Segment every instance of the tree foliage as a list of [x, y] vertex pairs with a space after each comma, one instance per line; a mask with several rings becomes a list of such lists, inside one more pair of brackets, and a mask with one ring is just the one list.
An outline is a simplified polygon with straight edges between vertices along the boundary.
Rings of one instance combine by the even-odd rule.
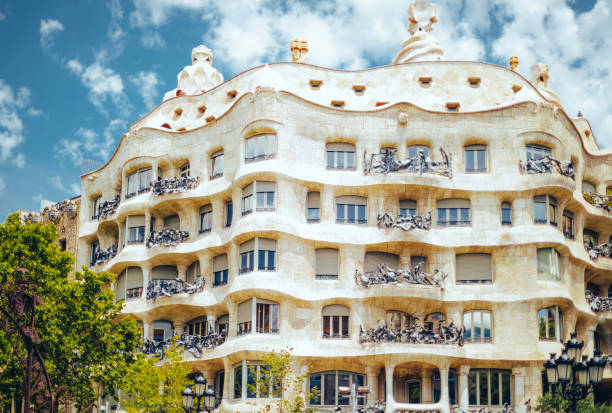
[[[541, 412], [560, 413], [571, 413], [571, 405], [569, 401], [563, 398], [560, 394], [548, 392], [539, 398], [535, 409]], [[604, 403], [598, 405], [594, 403], [592, 395], [578, 402], [576, 408], [577, 413], [612, 413], [612, 406]]]
[[[116, 275], [109, 273], [95, 273], [84, 267], [81, 272], [70, 275], [74, 258], [55, 244], [57, 234], [55, 226], [38, 223], [22, 223], [17, 213], [9, 216], [6, 222], [0, 226], [0, 306], [4, 309], [8, 308], [10, 296], [27, 284], [27, 294], [36, 294], [38, 299], [35, 315], [35, 341], [50, 377], [55, 400], [70, 399], [82, 411], [96, 400], [95, 383], [100, 384], [109, 392], [114, 394], [127, 368], [134, 360], [134, 352], [140, 345], [140, 331], [134, 320], [120, 317], [122, 303], [115, 303], [115, 295], [108, 287]], [[22, 363], [25, 352], [22, 338], [12, 327], [16, 320], [11, 320], [4, 314], [0, 314], [0, 390], [9, 397], [3, 401], [22, 397], [23, 377]]]
[[262, 353], [259, 372], [257, 368], [249, 365], [249, 373], [252, 383], [248, 385], [249, 392], [264, 395], [273, 395], [270, 401], [262, 408], [261, 412], [272, 413], [310, 413], [315, 410], [308, 408], [308, 400], [319, 398], [320, 391], [315, 389], [307, 394], [302, 390], [309, 373], [308, 371], [302, 374], [297, 371], [296, 362], [289, 349], [283, 349], [277, 352]]
[[129, 413], [147, 412], [154, 413], [183, 413], [181, 393], [191, 381], [186, 376], [192, 371], [189, 366], [182, 362], [182, 355], [183, 351], [174, 340], [171, 345], [170, 349], [165, 352], [165, 360], [158, 365], [158, 358], [139, 355], [137, 360], [130, 368], [125, 377], [122, 388], [127, 397], [121, 404]]

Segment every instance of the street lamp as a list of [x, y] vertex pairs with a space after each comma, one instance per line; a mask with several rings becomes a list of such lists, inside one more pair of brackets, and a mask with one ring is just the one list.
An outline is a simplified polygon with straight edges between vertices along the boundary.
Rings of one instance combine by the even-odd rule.
[[557, 393], [570, 402], [571, 409], [571, 413], [576, 413], [576, 408], [578, 401], [585, 399], [601, 383], [603, 371], [606, 363], [601, 357], [601, 353], [596, 350], [592, 359], [588, 361], [588, 356], [582, 356], [582, 350], [584, 343], [577, 340], [576, 333], [572, 333], [569, 341], [565, 343], [564, 349], [559, 357], [555, 360], [555, 354], [551, 352], [550, 359], [544, 363], [547, 380], [551, 387], [551, 393]]
[[193, 386], [195, 391], [192, 392], [191, 385], [187, 385], [187, 388], [181, 393], [183, 408], [186, 413], [200, 413], [205, 411], [209, 413], [213, 412], [216, 407], [218, 407], [219, 401], [216, 396], [213, 386], [207, 386], [207, 381], [200, 372], [194, 379], [194, 384]]

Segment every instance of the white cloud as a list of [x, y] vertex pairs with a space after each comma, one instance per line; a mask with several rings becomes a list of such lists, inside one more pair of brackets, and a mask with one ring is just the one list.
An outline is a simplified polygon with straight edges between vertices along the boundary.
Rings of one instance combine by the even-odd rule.
[[6, 187], [6, 183], [3, 177], [0, 176], [0, 193], [2, 193], [2, 192]]
[[96, 62], [86, 67], [81, 64], [79, 60], [72, 59], [67, 64], [68, 69], [80, 79], [82, 84], [89, 90], [88, 98], [93, 105], [102, 113], [106, 113], [104, 106], [108, 98], [117, 106], [127, 112], [126, 102], [127, 102], [123, 91], [124, 89], [122, 77], [112, 69], [104, 66]]
[[66, 187], [63, 182], [60, 176], [54, 176], [50, 178], [50, 180], [51, 184], [57, 189], [61, 191], [72, 195], [76, 195], [80, 193], [80, 185], [76, 183], [73, 183], [68, 186], [70, 187]]
[[134, 0], [134, 6], [135, 10], [130, 14], [130, 22], [133, 27], [160, 26], [167, 22], [173, 12], [180, 10], [194, 11], [203, 10], [208, 6], [210, 2], [206, 0]]
[[55, 38], [55, 34], [64, 30], [62, 23], [55, 19], [41, 19], [40, 24], [40, 40], [41, 46], [44, 51], [49, 51], [54, 44]]
[[80, 183], [74, 183], [70, 185], [70, 189], [71, 191], [75, 196], [80, 194], [81, 192], [81, 187]]
[[5, 20], [6, 16], [6, 15], [0, 12], [0, 21], [1, 21]]
[[30, 92], [29, 88], [23, 87], [14, 92], [12, 87], [0, 79], [0, 163], [5, 162], [10, 159], [15, 166], [24, 167], [24, 158], [22, 153], [15, 157], [13, 152], [24, 140], [25, 128], [21, 116], [27, 112], [29, 106]]
[[165, 47], [165, 41], [162, 37], [159, 32], [155, 31], [145, 31], [141, 37], [141, 43], [145, 48], [150, 49], [161, 49]]
[[146, 106], [149, 110], [156, 106], [155, 103], [156, 99], [160, 98], [160, 94], [158, 91], [158, 87], [161, 83], [158, 74], [155, 72], [150, 72], [140, 71], [128, 79], [137, 87], [138, 92], [141, 96]]
[[63, 160], [68, 160], [78, 166], [82, 166], [84, 162], [89, 162], [86, 156], [96, 157], [104, 161], [108, 160], [113, 150], [115, 149], [122, 132], [126, 127], [126, 122], [121, 119], [112, 119], [103, 132], [102, 138], [97, 132], [90, 129], [81, 127], [75, 133], [75, 139], [60, 139], [54, 147], [55, 157], [63, 164]]
[[14, 165], [21, 169], [25, 167], [25, 155], [22, 153], [17, 153], [13, 159], [13, 161], [12, 161]]
[[55, 202], [45, 199], [40, 199], [40, 211], [42, 211], [45, 207], [50, 206], [56, 205], [55, 204]]

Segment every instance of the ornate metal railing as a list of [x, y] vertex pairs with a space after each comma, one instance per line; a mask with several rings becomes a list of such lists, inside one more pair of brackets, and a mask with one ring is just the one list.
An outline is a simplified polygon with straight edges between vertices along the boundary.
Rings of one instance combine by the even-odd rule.
[[451, 164], [452, 156], [448, 155], [441, 147], [440, 151], [443, 160], [439, 162], [432, 162], [430, 158], [425, 155], [424, 151], [420, 150], [416, 157], [407, 159], [403, 161], [396, 158], [397, 149], [387, 149], [375, 154], [368, 155], [364, 150], [364, 164], [363, 171], [365, 175], [372, 173], [381, 173], [385, 174], [403, 171], [422, 174], [423, 173], [436, 174], [452, 178], [452, 166]]
[[440, 325], [437, 331], [425, 329], [423, 326], [415, 324], [406, 329], [396, 330], [389, 328], [386, 323], [380, 325], [366, 330], [361, 325], [359, 339], [360, 344], [373, 343], [389, 343], [428, 344], [449, 344], [463, 346], [465, 339], [465, 329], [462, 327], [458, 327], [452, 322], [445, 326]]
[[[201, 357], [204, 349], [213, 349], [224, 343], [226, 339], [226, 335], [225, 331], [218, 333], [212, 330], [206, 335], [190, 335], [183, 333], [177, 340], [177, 345], [183, 348], [184, 351], [189, 351], [194, 357], [199, 358]], [[162, 360], [165, 355], [165, 351], [169, 349], [172, 343], [172, 339], [161, 341], [156, 341], [148, 338], [143, 340], [143, 347], [140, 351], [145, 354], [155, 355], [158, 359]]]
[[530, 159], [526, 161], [519, 161], [519, 168], [523, 174], [534, 174], [551, 173], [555, 172], [561, 175], [569, 177], [575, 181], [574, 166], [571, 161], [559, 161], [548, 155], [538, 159]]
[[101, 201], [98, 207], [98, 214], [92, 218], [96, 219], [103, 218], [114, 213], [118, 209], [120, 202], [120, 195], [117, 195], [113, 200], [105, 201]]
[[155, 245], [171, 246], [175, 246], [185, 241], [189, 237], [189, 233], [190, 232], [172, 228], [166, 228], [160, 231], [151, 231], [146, 241], [146, 247], [149, 248]]
[[151, 280], [147, 286], [146, 295], [147, 299], [155, 301], [158, 297], [165, 296], [170, 296], [180, 294], [191, 294], [200, 292], [204, 289], [205, 281], [202, 276], [197, 276], [192, 284], [180, 279], [159, 279]]
[[94, 265], [101, 264], [106, 262], [113, 258], [117, 255], [117, 244], [111, 245], [108, 249], [104, 250], [100, 249], [100, 247], [96, 245], [96, 250], [94, 254], [94, 260], [92, 260]]
[[27, 214], [22, 216], [22, 220], [24, 224], [28, 222], [35, 223], [42, 222], [42, 217], [37, 213], [33, 213], [31, 212]]
[[593, 245], [590, 241], [585, 241], [584, 246], [591, 260], [595, 260], [600, 257], [612, 258], [612, 244], [608, 243], [601, 244], [597, 246]]
[[612, 212], [612, 196], [608, 195], [601, 195], [594, 193], [588, 192], [583, 193], [583, 197], [586, 201], [595, 206], [604, 210], [609, 213]]
[[168, 193], [179, 193], [194, 189], [199, 185], [200, 177], [178, 176], [170, 179], [159, 179], [153, 182], [152, 186], [152, 190], [153, 194], [157, 196]]
[[363, 273], [356, 269], [354, 276], [356, 285], [364, 287], [368, 287], [372, 285], [385, 284], [396, 284], [401, 283], [436, 286], [444, 289], [444, 282], [448, 275], [436, 269], [431, 273], [422, 272], [420, 268], [422, 264], [417, 264], [411, 271], [409, 268], [397, 270], [392, 269], [387, 265], [383, 263], [378, 265], [377, 269], [373, 271], [367, 271]]
[[391, 228], [399, 228], [405, 231], [408, 231], [414, 229], [419, 229], [430, 230], [432, 221], [430, 212], [423, 216], [414, 215], [399, 216], [395, 217], [392, 213], [384, 213], [378, 215], [378, 228], [382, 229]]
[[51, 221], [56, 222], [59, 217], [61, 212], [65, 212], [70, 218], [76, 217], [77, 211], [77, 205], [69, 200], [65, 200], [61, 202], [45, 208], [42, 213], [46, 212], [48, 216]]
[[591, 291], [586, 289], [585, 293], [585, 297], [591, 308], [592, 312], [605, 312], [612, 311], [612, 297], [600, 297]]

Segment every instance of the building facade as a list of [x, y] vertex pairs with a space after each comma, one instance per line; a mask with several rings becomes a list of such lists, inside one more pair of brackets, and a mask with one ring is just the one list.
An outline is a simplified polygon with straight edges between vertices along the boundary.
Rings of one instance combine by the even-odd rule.
[[[612, 152], [599, 150], [587, 119], [569, 117], [548, 85], [548, 67], [534, 66], [530, 82], [513, 69], [483, 63], [442, 61], [439, 45], [430, 33], [435, 18], [424, 19], [412, 5], [409, 37], [392, 65], [359, 71], [343, 71], [306, 65], [294, 54], [295, 63], [279, 63], [253, 68], [225, 82], [212, 65], [212, 53], [202, 46], [193, 50], [192, 64], [180, 72], [178, 85], [155, 110], [131, 126], [106, 166], [82, 177], [82, 206], [79, 217], [77, 263], [119, 274], [113, 289], [125, 303], [124, 312], [142, 324], [146, 352], [161, 355], [164, 340], [177, 334], [186, 348], [184, 359], [197, 371], [202, 371], [221, 399], [220, 412], [246, 412], [270, 400], [270, 395], [248, 389], [250, 365], [261, 374], [265, 367], [257, 365], [262, 353], [289, 348], [303, 373], [309, 371], [306, 389], [318, 388], [320, 395], [309, 404], [325, 412], [339, 406], [347, 411], [351, 400], [337, 389], [355, 383], [371, 392], [356, 399], [359, 406], [384, 399], [386, 411], [449, 411], [456, 403], [461, 409], [500, 408], [506, 403], [523, 412], [543, 392], [542, 365], [575, 331], [585, 343], [585, 354], [612, 352], [612, 261], [610, 253], [612, 218], [608, 195], [612, 186]], [[610, 397], [612, 368], [606, 367], [600, 398]]]

